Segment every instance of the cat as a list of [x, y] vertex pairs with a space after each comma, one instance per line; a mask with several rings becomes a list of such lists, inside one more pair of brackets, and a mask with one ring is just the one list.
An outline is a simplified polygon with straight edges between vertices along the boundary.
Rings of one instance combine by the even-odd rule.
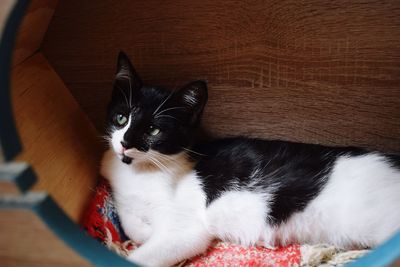
[[178, 90], [171, 91], [155, 86], [144, 86], [126, 54], [119, 52], [117, 70], [107, 114], [107, 134], [111, 148], [105, 152], [101, 166], [101, 174], [109, 180], [122, 227], [129, 238], [142, 245], [126, 258], [143, 266], [168, 266], [204, 252], [212, 240], [219, 239], [248, 246], [256, 244], [271, 248], [292, 243], [328, 243], [340, 248], [373, 247], [383, 242], [400, 229], [400, 156], [375, 152], [349, 147], [330, 147], [273, 140], [273, 141], [241, 137], [212, 140], [202, 143], [196, 139], [202, 114], [207, 101], [207, 84], [203, 81], [194, 81]]

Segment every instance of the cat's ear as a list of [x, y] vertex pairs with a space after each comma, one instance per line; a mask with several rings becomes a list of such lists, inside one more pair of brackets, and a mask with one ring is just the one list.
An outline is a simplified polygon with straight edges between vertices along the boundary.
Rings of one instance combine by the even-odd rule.
[[190, 122], [195, 123], [199, 119], [201, 115], [208, 98], [207, 85], [205, 81], [200, 81], [195, 81], [188, 84], [179, 90], [178, 95], [180, 103], [189, 109], [191, 113], [191, 117]]
[[115, 79], [118, 80], [127, 80], [130, 82], [133, 89], [140, 89], [142, 86], [142, 82], [139, 76], [136, 72], [130, 60], [126, 54], [122, 51], [120, 51], [118, 55], [117, 65], [117, 69]]

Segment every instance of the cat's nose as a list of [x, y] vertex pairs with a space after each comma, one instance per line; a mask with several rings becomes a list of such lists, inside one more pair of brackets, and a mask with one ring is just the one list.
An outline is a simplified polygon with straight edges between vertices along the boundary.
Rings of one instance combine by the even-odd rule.
[[128, 149], [129, 149], [129, 146], [127, 142], [123, 141], [120, 142], [123, 148]]

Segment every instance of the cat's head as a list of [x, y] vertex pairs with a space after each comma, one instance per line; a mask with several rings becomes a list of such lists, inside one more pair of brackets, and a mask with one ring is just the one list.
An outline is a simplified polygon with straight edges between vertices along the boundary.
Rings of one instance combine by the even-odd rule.
[[192, 82], [178, 90], [171, 91], [158, 87], [144, 85], [135, 70], [126, 54], [120, 52], [118, 56], [117, 70], [111, 100], [108, 106], [107, 117], [107, 131], [112, 149], [125, 163], [151, 161], [151, 155], [159, 154], [164, 155], [173, 155], [187, 150], [193, 140], [193, 133], [198, 124], [207, 100], [207, 87], [205, 82], [201, 81]]

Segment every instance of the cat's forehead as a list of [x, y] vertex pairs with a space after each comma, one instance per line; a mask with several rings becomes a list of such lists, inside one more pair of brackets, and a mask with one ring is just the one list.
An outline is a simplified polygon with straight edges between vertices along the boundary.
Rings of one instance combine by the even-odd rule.
[[168, 106], [168, 104], [172, 100], [168, 99], [169, 93], [168, 91], [155, 87], [142, 87], [141, 89], [141, 93], [137, 103], [140, 107], [145, 108], [151, 110], [155, 110], [159, 108], [163, 102], [163, 106]]
[[129, 108], [137, 107], [150, 109], [153, 108], [157, 108], [158, 105], [167, 99], [170, 94], [168, 90], [158, 87], [152, 86], [144, 86], [136, 91], [131, 89], [129, 85], [130, 84], [125, 81], [119, 82], [114, 85], [114, 94], [113, 99], [114, 104], [130, 107]]
[[140, 96], [141, 94], [142, 101], [153, 102], [158, 102], [163, 101], [167, 96], [168, 98], [169, 93], [167, 90], [159, 87], [147, 86], [143, 86], [140, 91]]

